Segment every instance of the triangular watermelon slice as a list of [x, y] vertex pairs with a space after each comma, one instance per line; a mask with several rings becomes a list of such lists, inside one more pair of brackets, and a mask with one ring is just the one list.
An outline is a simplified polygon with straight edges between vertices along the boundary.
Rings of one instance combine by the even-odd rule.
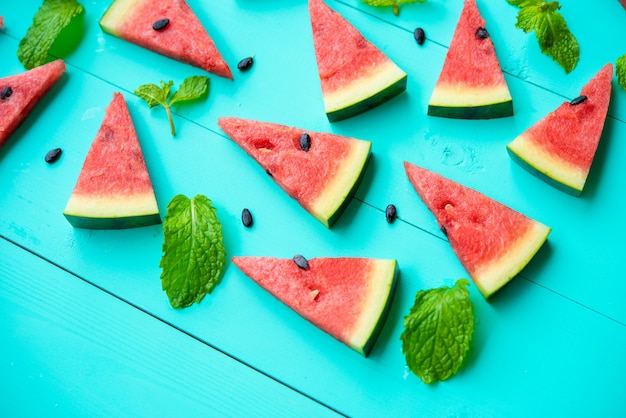
[[407, 75], [379, 49], [363, 37], [363, 35], [338, 13], [331, 9], [321, 0], [309, 0], [309, 8], [315, 51], [323, 98], [327, 116], [330, 121], [337, 121], [354, 116], [380, 104], [406, 90]]
[[56, 60], [22, 73], [5, 77], [0, 80], [0, 147], [2, 147], [9, 137], [20, 125], [23, 121], [30, 113], [39, 101], [57, 81], [65, 71], [65, 63], [61, 60]]
[[157, 2], [150, 0], [114, 0], [100, 21], [100, 26], [105, 32], [163, 55], [192, 65], [226, 78], [232, 79], [232, 73], [200, 21], [185, 0], [161, 0]]
[[[232, 139], [261, 165], [287, 194], [298, 201], [300, 205], [328, 227], [333, 225], [345, 208], [359, 185], [369, 159], [371, 142], [327, 133], [310, 132], [303, 129], [271, 123], [235, 118], [220, 118], [217, 123]], [[309, 147], [306, 151], [302, 148], [301, 139], [306, 134]]]
[[513, 115], [512, 99], [495, 52], [493, 44], [485, 27], [485, 21], [478, 10], [475, 0], [466, 0], [452, 39], [440, 76], [432, 94], [428, 108], [428, 114], [434, 116], [467, 119], [480, 119], [504, 117]]
[[397, 275], [396, 261], [366, 258], [315, 258], [308, 260], [308, 268], [303, 269], [292, 259], [283, 259], [268, 257], [233, 257], [232, 260], [243, 272], [271, 294], [309, 321], [332, 336], [365, 356], [369, 354], [383, 326], [393, 299]]
[[612, 86], [613, 66], [609, 62], [583, 88], [579, 97], [570, 102], [565, 102], [507, 145], [508, 154], [524, 168], [559, 189], [573, 195], [580, 195], [584, 187], [600, 140], [609, 106]]
[[159, 224], [161, 220], [153, 188], [127, 105], [121, 93], [114, 93], [114, 98], [106, 110], [104, 119], [88, 153], [74, 189], [63, 214], [74, 227], [92, 229], [119, 229]]
[[423, 168], [405, 162], [404, 166], [408, 177], [418, 194], [435, 217], [442, 230], [446, 234], [452, 248], [463, 266], [486, 299], [509, 281], [523, 269], [547, 239], [550, 228], [476, 191]]

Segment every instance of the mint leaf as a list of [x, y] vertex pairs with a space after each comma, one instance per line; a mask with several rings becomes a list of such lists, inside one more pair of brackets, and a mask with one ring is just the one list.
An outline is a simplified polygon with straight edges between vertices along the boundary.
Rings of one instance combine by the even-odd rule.
[[178, 90], [170, 97], [171, 88], [174, 84], [171, 80], [167, 83], [160, 81], [160, 87], [154, 84], [146, 84], [135, 89], [134, 93], [139, 97], [148, 103], [149, 108], [159, 105], [163, 106], [167, 114], [170, 126], [172, 136], [176, 136], [176, 132], [171, 111], [171, 106], [177, 102], [188, 101], [200, 98], [208, 91], [208, 77], [204, 76], [192, 76], [185, 79]]
[[568, 73], [572, 71], [576, 66], [579, 60], [579, 46], [577, 41], [573, 34], [569, 31], [564, 17], [557, 11], [561, 9], [561, 5], [556, 1], [526, 0], [506, 0], [511, 4], [520, 7], [517, 17], [516, 27], [523, 30], [526, 33], [535, 32], [539, 45], [543, 53], [549, 56], [554, 60]]
[[616, 63], [616, 72], [618, 80], [618, 82], [622, 87], [622, 88], [626, 90], [626, 54], [622, 56], [617, 58]]
[[42, 5], [35, 14], [32, 24], [19, 44], [17, 54], [20, 61], [26, 69], [31, 69], [44, 64], [47, 58], [49, 50], [60, 33], [64, 28], [68, 26], [72, 19], [82, 13], [85, 9], [75, 0], [44, 0]]
[[203, 96], [208, 91], [209, 79], [205, 76], [192, 76], [185, 79], [178, 90], [172, 96], [170, 100], [170, 106], [177, 102], [194, 100]]
[[428, 384], [437, 381], [446, 380], [457, 372], [465, 357], [473, 334], [474, 318], [472, 305], [467, 287], [470, 283], [465, 279], [459, 279], [453, 287], [443, 287], [434, 289], [419, 291], [415, 298], [415, 303], [410, 312], [404, 319], [405, 329], [401, 336], [403, 344], [402, 348], [409, 368], [424, 382]]
[[393, 6], [393, 11], [394, 15], [399, 16], [399, 5], [404, 4], [419, 2], [423, 2], [427, 0], [361, 0], [362, 2], [367, 4], [371, 6], [376, 6], [380, 7]]
[[166, 293], [173, 308], [184, 308], [201, 301], [207, 293], [211, 293], [219, 282], [224, 264], [226, 255], [222, 235], [222, 229], [211, 201], [206, 196], [198, 195], [191, 200], [183, 195], [177, 195], [168, 203], [167, 212], [163, 226], [164, 232], [163, 255], [160, 263], [162, 286]]

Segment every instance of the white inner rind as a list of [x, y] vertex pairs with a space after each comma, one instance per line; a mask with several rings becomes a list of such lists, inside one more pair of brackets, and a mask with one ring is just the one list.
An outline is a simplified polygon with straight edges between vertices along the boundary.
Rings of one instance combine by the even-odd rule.
[[363, 101], [387, 88], [405, 77], [407, 74], [391, 61], [387, 62], [375, 68], [375, 71], [369, 73], [364, 76], [354, 80], [348, 85], [334, 92], [324, 94], [323, 97], [326, 113], [330, 113], [350, 107]]
[[119, 35], [119, 27], [132, 15], [132, 11], [141, 4], [144, 0], [115, 0], [106, 11], [100, 21], [100, 25], [102, 29], [111, 34], [117, 36]]
[[487, 298], [506, 283], [523, 269], [533, 257], [545, 241], [552, 229], [537, 221], [533, 221], [533, 226], [510, 247], [507, 252], [498, 260], [491, 262], [486, 266], [478, 269], [472, 277], [476, 285], [486, 299]]
[[582, 191], [588, 175], [588, 172], [572, 165], [554, 155], [547, 152], [541, 147], [537, 145], [529, 138], [524, 133], [507, 145], [507, 148], [532, 167], [546, 176], [557, 182], [579, 191]]
[[347, 343], [354, 349], [364, 354], [363, 348], [369, 340], [380, 320], [388, 300], [391, 296], [392, 286], [395, 278], [396, 270], [396, 260], [389, 260], [377, 259], [372, 261], [372, 267], [369, 273], [370, 280], [368, 284], [368, 288], [362, 291], [367, 295], [362, 302], [362, 310], [363, 314], [355, 325], [353, 330], [352, 337]]
[[72, 194], [63, 213], [72, 216], [88, 218], [115, 218], [152, 215], [159, 213], [156, 199], [153, 193], [145, 193], [145, 194], [130, 196], [106, 196], [106, 197], [86, 195], [82, 195]]
[[311, 213], [328, 227], [328, 221], [332, 216], [341, 206], [348, 196], [354, 184], [360, 175], [367, 160], [371, 147], [371, 142], [368, 141], [355, 139], [354, 144], [351, 148], [351, 152], [344, 160], [339, 170], [329, 182], [325, 189], [311, 206]]
[[470, 107], [483, 106], [511, 101], [512, 99], [507, 85], [503, 84], [494, 87], [484, 86], [479, 87], [469, 86], [465, 84], [447, 84], [445, 85], [437, 85], [433, 91], [429, 104], [430, 106], [453, 107]]

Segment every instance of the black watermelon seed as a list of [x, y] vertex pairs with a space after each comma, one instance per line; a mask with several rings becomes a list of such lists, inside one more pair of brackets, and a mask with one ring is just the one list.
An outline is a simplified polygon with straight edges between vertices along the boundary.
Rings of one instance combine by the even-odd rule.
[[415, 29], [414, 33], [414, 37], [418, 45], [423, 45], [423, 44], [425, 40], [425, 33], [423, 29], [418, 27], [418, 28]]
[[56, 148], [51, 150], [45, 155], [45, 161], [48, 163], [53, 163], [57, 161], [60, 157], [62, 153], [62, 149], [60, 148]]
[[489, 34], [485, 28], [481, 27], [476, 31], [476, 36], [481, 39], [484, 39], [489, 37]]
[[245, 227], [251, 227], [253, 224], [253, 220], [252, 216], [250, 212], [247, 208], [244, 208], [242, 212], [242, 222]]
[[298, 267], [302, 269], [306, 270], [310, 267], [309, 266], [307, 259], [303, 256], [299, 254], [293, 257], [293, 260]]
[[271, 177], [273, 177], [273, 176], [270, 170], [268, 169], [264, 170], [267, 172], [265, 173]]
[[152, 26], [152, 27], [155, 31], [159, 31], [162, 30], [166, 28], [170, 22], [170, 20], [166, 18], [162, 19], [160, 19], [154, 22]]
[[9, 97], [13, 94], [13, 91], [11, 87], [7, 86], [6, 86], [2, 88], [0, 92], [0, 99], [3, 100], [7, 99]]
[[311, 144], [311, 139], [309, 134], [305, 133], [303, 133], [300, 137], [300, 146], [303, 151], [308, 152], [310, 148]]
[[443, 234], [447, 237], [447, 231], [446, 227], [442, 225], [440, 228]]
[[395, 206], [396, 205], [390, 204], [386, 207], [385, 216], [386, 214], [386, 219], [388, 223], [393, 223], [397, 217], [397, 210]]
[[582, 95], [575, 98], [571, 101], [570, 102], [571, 105], [577, 105], [582, 103], [587, 100], [588, 97], [586, 95]]
[[253, 57], [247, 57], [241, 60], [240, 60], [237, 66], [239, 70], [244, 71], [246, 71], [251, 68], [254, 62], [254, 61]]

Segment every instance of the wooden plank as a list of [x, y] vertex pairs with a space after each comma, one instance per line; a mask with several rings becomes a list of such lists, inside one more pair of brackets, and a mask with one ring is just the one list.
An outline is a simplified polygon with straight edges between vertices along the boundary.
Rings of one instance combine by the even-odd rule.
[[333, 411], [212, 348], [192, 337], [58, 268], [0, 238], [0, 353], [0, 389], [3, 393], [0, 416], [173, 416], [246, 415], [253, 411], [261, 415], [276, 416], [289, 412], [305, 416], [336, 416]]

